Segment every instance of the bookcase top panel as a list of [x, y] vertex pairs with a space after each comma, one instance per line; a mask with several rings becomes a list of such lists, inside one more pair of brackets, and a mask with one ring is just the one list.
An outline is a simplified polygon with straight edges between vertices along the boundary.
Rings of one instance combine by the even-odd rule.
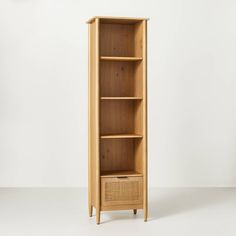
[[103, 16], [96, 16], [92, 18], [87, 21], [86, 23], [90, 24], [91, 23], [96, 19], [100, 19], [100, 22], [103, 23], [116, 23], [123, 24], [121, 23], [126, 24], [134, 24], [140, 21], [147, 20], [149, 20], [149, 18], [139, 18], [123, 17], [119, 17]]

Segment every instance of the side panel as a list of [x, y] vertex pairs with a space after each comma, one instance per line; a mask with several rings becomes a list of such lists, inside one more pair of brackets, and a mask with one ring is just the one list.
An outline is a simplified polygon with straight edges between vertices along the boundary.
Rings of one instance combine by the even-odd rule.
[[89, 197], [89, 203], [93, 206], [97, 208], [99, 204], [100, 188], [100, 184], [99, 177], [100, 173], [99, 164], [99, 54], [98, 39], [99, 29], [97, 20], [89, 24], [89, 84], [89, 91], [88, 95], [89, 107], [89, 127], [88, 134], [89, 138], [88, 143], [89, 165], [88, 167], [89, 177], [88, 175], [89, 183], [88, 193]]
[[97, 19], [95, 19], [95, 89], [94, 93], [95, 99], [95, 112], [94, 116], [95, 122], [94, 132], [95, 146], [95, 159], [96, 167], [95, 171], [96, 191], [95, 189], [96, 195], [96, 209], [97, 223], [100, 222], [100, 170], [100, 86], [99, 88], [100, 82], [100, 52], [99, 48], [100, 48], [99, 42], [100, 32], [99, 34], [100, 25], [100, 21], [97, 17]]
[[148, 190], [147, 192], [148, 186], [148, 178], [147, 174], [148, 172], [147, 153], [147, 134], [148, 136], [147, 129], [147, 20], [143, 20], [143, 191], [144, 189], [143, 195], [143, 199], [144, 217], [145, 221], [147, 220], [148, 210]]

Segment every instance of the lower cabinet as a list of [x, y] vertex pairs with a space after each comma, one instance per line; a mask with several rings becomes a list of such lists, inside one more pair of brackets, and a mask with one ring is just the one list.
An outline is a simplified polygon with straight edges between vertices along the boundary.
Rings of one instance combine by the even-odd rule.
[[127, 176], [123, 177], [102, 177], [101, 180], [101, 209], [103, 210], [126, 209], [138, 209], [143, 208], [142, 203], [143, 205], [143, 177], [136, 177]]

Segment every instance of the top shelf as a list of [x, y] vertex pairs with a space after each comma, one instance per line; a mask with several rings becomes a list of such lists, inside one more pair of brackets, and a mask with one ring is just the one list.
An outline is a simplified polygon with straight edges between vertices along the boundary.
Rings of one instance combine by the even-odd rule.
[[94, 19], [99, 19], [101, 23], [111, 23], [128, 24], [134, 24], [144, 20], [149, 20], [149, 18], [142, 18], [120, 17], [104, 16], [96, 16], [92, 18], [87, 21], [86, 23], [90, 24], [91, 23], [94, 21], [96, 20]]
[[117, 61], [141, 61], [142, 59], [142, 57], [121, 57], [105, 56], [101, 56], [100, 59], [102, 60]]

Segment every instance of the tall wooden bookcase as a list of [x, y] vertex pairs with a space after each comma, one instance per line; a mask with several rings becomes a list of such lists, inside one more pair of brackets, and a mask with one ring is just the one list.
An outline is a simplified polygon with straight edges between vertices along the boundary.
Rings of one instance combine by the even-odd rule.
[[147, 192], [147, 18], [94, 17], [87, 22], [89, 27], [89, 152], [89, 191], [88, 195], [89, 211], [89, 215], [92, 216], [92, 209], [96, 207], [96, 223], [100, 224], [100, 211], [121, 210], [126, 210], [131, 209], [135, 215], [138, 209], [143, 209], [144, 213], [144, 220], [147, 220], [148, 203]]

